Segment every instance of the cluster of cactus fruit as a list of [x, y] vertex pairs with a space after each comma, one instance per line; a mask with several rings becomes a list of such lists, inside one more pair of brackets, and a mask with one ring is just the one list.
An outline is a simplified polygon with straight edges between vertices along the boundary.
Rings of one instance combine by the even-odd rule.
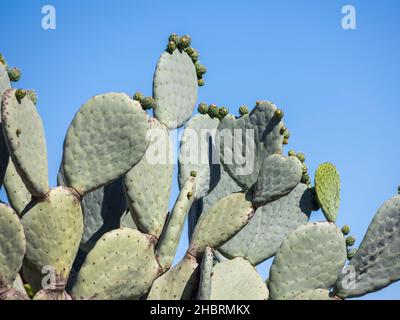
[[[36, 94], [30, 90], [13, 89], [10, 83], [18, 80], [22, 74], [15, 68], [10, 69], [1, 56], [0, 65], [1, 124], [0, 137], [0, 183], [5, 189], [9, 204], [0, 203], [0, 299], [60, 299], [197, 299], [206, 300], [327, 299], [336, 300], [360, 296], [380, 289], [400, 279], [400, 195], [395, 196], [383, 204], [372, 221], [358, 251], [349, 248], [356, 242], [347, 225], [340, 229], [335, 223], [340, 203], [340, 178], [335, 166], [330, 163], [322, 163], [316, 171], [313, 186], [303, 154], [291, 151], [284, 157], [282, 148], [288, 143], [290, 134], [283, 122], [284, 112], [269, 101], [258, 101], [251, 112], [247, 106], [239, 107], [239, 116], [230, 115], [228, 108], [200, 102], [197, 114], [193, 116], [199, 86], [204, 85], [205, 67], [198, 62], [199, 52], [191, 46], [191, 37], [173, 34], [159, 60], [154, 74], [152, 98], [136, 93], [132, 98], [122, 93], [106, 93], [91, 98], [77, 112], [66, 134], [57, 187], [49, 189], [45, 136], [42, 122], [36, 108]], [[168, 210], [174, 166], [171, 131], [184, 126], [178, 157], [180, 191], [172, 211]], [[173, 266], [174, 259], [186, 219], [188, 219], [190, 244], [183, 259]], [[256, 271], [255, 266], [272, 257], [273, 261], [266, 282]], [[327, 221], [309, 222], [311, 213], [321, 209]]]

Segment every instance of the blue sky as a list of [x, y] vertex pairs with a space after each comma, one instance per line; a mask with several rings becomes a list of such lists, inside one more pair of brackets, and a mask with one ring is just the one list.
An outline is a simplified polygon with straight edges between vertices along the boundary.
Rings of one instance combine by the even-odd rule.
[[[284, 110], [286, 125], [292, 133], [287, 149], [305, 152], [311, 173], [321, 162], [332, 161], [338, 168], [342, 180], [341, 204], [338, 225], [349, 224], [359, 244], [375, 212], [384, 201], [394, 195], [400, 182], [400, 172], [398, 165], [400, 150], [397, 145], [400, 96], [399, 84], [400, 68], [400, 2], [395, 0], [341, 1], [292, 0], [278, 1], [131, 1], [71, 0], [67, 1], [1, 0], [0, 5], [0, 27], [1, 33], [0, 50], [10, 63], [23, 69], [23, 78], [16, 86], [35, 89], [38, 93], [38, 109], [43, 119], [47, 139], [51, 185], [56, 186], [56, 176], [62, 154], [62, 143], [69, 124], [78, 108], [91, 96], [110, 91], [133, 93], [138, 90], [151, 95], [153, 71], [170, 33], [189, 34], [194, 38], [192, 43], [200, 52], [200, 59], [207, 67], [206, 86], [199, 90], [199, 101], [228, 106], [233, 114], [242, 103], [253, 107], [256, 100], [271, 100]], [[41, 27], [41, 7], [47, 4], [55, 5], [57, 15], [57, 29], [45, 31]], [[355, 5], [357, 16], [357, 30], [344, 30], [341, 26], [341, 7], [346, 4]], [[365, 298], [386, 299], [400, 298], [400, 282]], [[182, 256], [187, 245], [185, 228], [177, 258]], [[265, 279], [269, 262], [258, 268]], [[171, 207], [178, 191], [175, 179]], [[323, 220], [321, 213], [315, 213], [312, 220]], [[2, 190], [1, 199], [6, 199]]]

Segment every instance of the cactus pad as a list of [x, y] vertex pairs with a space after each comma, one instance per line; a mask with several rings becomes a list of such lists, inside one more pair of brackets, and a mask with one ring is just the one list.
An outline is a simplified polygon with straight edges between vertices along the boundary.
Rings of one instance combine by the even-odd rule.
[[335, 224], [326, 222], [313, 222], [301, 226], [288, 235], [277, 252], [270, 270], [269, 286], [270, 294], [270, 298], [274, 300], [290, 299], [299, 294], [307, 290], [312, 289], [329, 288], [336, 280], [346, 260], [347, 256], [345, 241], [340, 229]]
[[149, 293], [147, 300], [186, 300], [191, 298], [196, 287], [197, 281], [198, 264], [196, 260], [189, 255], [186, 255], [179, 263], [154, 281], [152, 288]]
[[96, 245], [88, 255], [78, 275], [74, 286], [71, 293], [74, 299], [94, 299], [105, 300], [109, 299], [114, 300], [121, 299], [125, 300], [132, 299], [137, 299], [146, 293], [159, 273], [159, 268], [154, 255], [154, 247], [150, 238], [136, 230], [125, 228], [120, 228], [109, 232], [103, 235], [98, 241]]
[[269, 284], [270, 298], [273, 300], [284, 300], [291, 299], [307, 290], [328, 288], [335, 283], [340, 271], [343, 267], [347, 257], [346, 245], [341, 231], [334, 223], [324, 222], [314, 222], [300, 226], [285, 239], [276, 254], [270, 270]]
[[267, 300], [269, 295], [267, 287], [263, 280], [254, 267], [245, 259], [239, 257], [232, 260], [220, 263], [218, 263], [214, 266], [211, 278], [211, 293], [210, 300]]
[[0, 281], [0, 290], [13, 285], [13, 283], [16, 278], [21, 267], [26, 248], [26, 243], [23, 228], [16, 213], [9, 207], [6, 204], [0, 203]]
[[340, 178], [336, 168], [333, 164], [329, 163], [324, 163], [319, 166], [316, 171], [315, 178], [315, 189], [318, 202], [328, 222], [335, 222], [337, 217], [338, 212], [340, 203]]
[[278, 154], [274, 154], [264, 160], [260, 170], [260, 174], [255, 185], [253, 203], [257, 205], [262, 205], [270, 202], [288, 194], [290, 192], [300, 183], [302, 175], [302, 165], [299, 159], [295, 157], [284, 157]]
[[169, 269], [173, 262], [185, 222], [186, 217], [193, 203], [194, 199], [193, 195], [195, 192], [196, 177], [190, 176], [186, 181], [181, 190], [178, 196], [178, 198], [170, 215], [165, 226], [158, 245], [156, 253], [156, 257], [163, 272], [168, 269]]
[[224, 255], [231, 257], [242, 257], [249, 260], [254, 266], [273, 256], [289, 233], [308, 221], [314, 202], [312, 194], [305, 184], [300, 183], [287, 195], [277, 200], [258, 208], [249, 223], [219, 249]]
[[31, 200], [31, 195], [27, 189], [21, 178], [17, 172], [12, 160], [10, 158], [7, 168], [4, 179], [4, 186], [7, 196], [9, 202], [12, 208], [16, 211], [19, 216], [21, 216], [23, 211], [28, 204]]
[[[56, 276], [65, 281], [68, 277], [73, 262], [78, 250], [83, 230], [83, 223], [82, 212], [79, 199], [74, 191], [65, 187], [58, 187], [45, 194], [44, 198], [33, 202], [28, 205], [24, 213], [22, 220], [27, 242], [27, 248], [24, 263], [32, 276], [40, 274], [44, 266], [51, 266], [55, 268]], [[37, 279], [26, 279], [29, 283], [34, 284], [38, 283]]]
[[214, 247], [218, 247], [227, 241], [245, 226], [255, 213], [251, 203], [247, 198], [246, 193], [235, 193], [221, 199], [217, 202], [205, 213], [200, 217], [194, 231], [189, 248], [189, 253], [196, 257], [201, 257], [204, 251], [207, 246]]
[[283, 135], [280, 133], [283, 123], [279, 118], [275, 117], [276, 106], [269, 102], [258, 102], [256, 106], [251, 112], [237, 119], [233, 116], [227, 116], [220, 122], [216, 139], [220, 149], [220, 160], [224, 168], [235, 181], [242, 187], [246, 189], [250, 188], [256, 183], [263, 160], [274, 153], [280, 154], [282, 150]]
[[355, 271], [355, 280], [352, 275], [349, 280], [353, 279], [355, 282], [346, 287], [346, 273], [340, 274], [336, 286], [337, 295], [342, 298], [361, 296], [370, 292], [376, 291], [387, 286], [393, 282], [400, 279], [400, 258], [399, 254], [400, 242], [400, 195], [396, 195], [384, 203], [379, 209], [369, 226], [367, 232], [362, 241], [359, 248], [352, 259], [348, 267]]
[[215, 140], [215, 135], [219, 123], [218, 119], [213, 119], [206, 115], [200, 114], [191, 118], [184, 130], [180, 146], [179, 161], [179, 183], [181, 187], [185, 181], [190, 175], [191, 171], [195, 171], [197, 174], [195, 200], [205, 196], [214, 188], [218, 181], [220, 175], [219, 164], [214, 162], [219, 162], [216, 155]]
[[156, 104], [154, 110], [154, 114], [157, 119], [171, 129], [181, 127], [190, 117], [194, 110], [197, 98], [198, 90], [198, 81], [195, 67], [191, 59], [186, 52], [175, 49], [172, 53], [167, 52], [163, 52], [157, 64], [153, 81], [153, 95]]
[[168, 210], [169, 200], [172, 185], [173, 163], [172, 157], [173, 155], [172, 145], [167, 128], [154, 118], [150, 122], [149, 138], [150, 142], [149, 147], [140, 162], [136, 165], [125, 175], [124, 184], [129, 207], [134, 221], [141, 231], [153, 235], [158, 238], [161, 234]]
[[15, 166], [23, 181], [30, 193], [34, 196], [40, 197], [49, 190], [48, 183], [47, 152], [43, 124], [35, 106], [27, 96], [20, 101], [16, 98], [16, 90], [10, 89], [3, 93], [2, 102], [2, 113], [3, 129], [8, 147]]
[[149, 127], [147, 114], [142, 109], [138, 102], [130, 99], [126, 94], [118, 93], [108, 93], [93, 97], [87, 103], [82, 106], [75, 116], [69, 128], [64, 142], [63, 167], [64, 176], [68, 186], [73, 188], [83, 195], [102, 186], [110, 183], [129, 171], [135, 164], [139, 162], [147, 148], [148, 143], [146, 136]]
[[[223, 168], [220, 164], [218, 167], [212, 167], [212, 170], [217, 170], [220, 174], [220, 178], [215, 188], [207, 195], [205, 197], [198, 200], [192, 206], [188, 216], [188, 227], [189, 239], [191, 239], [194, 230], [198, 220], [200, 216], [215, 204], [216, 202], [224, 197], [236, 192], [242, 191], [242, 189], [229, 175]], [[211, 175], [215, 175], [212, 172]]]

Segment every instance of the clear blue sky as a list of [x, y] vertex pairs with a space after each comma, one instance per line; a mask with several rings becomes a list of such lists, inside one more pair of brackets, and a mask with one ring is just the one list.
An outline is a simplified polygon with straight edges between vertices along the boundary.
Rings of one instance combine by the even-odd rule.
[[[62, 152], [63, 139], [70, 122], [80, 105], [93, 95], [111, 91], [133, 93], [138, 90], [150, 96], [154, 68], [170, 33], [191, 34], [194, 45], [200, 52], [200, 59], [207, 67], [206, 86], [200, 89], [198, 100], [228, 106], [234, 113], [241, 104], [252, 106], [256, 100], [266, 99], [274, 102], [285, 111], [285, 122], [292, 134], [288, 148], [304, 152], [311, 172], [322, 162], [331, 161], [337, 165], [342, 179], [342, 199], [338, 225], [349, 224], [357, 238], [358, 245], [378, 207], [387, 199], [394, 195], [400, 182], [398, 134], [400, 115], [400, 1], [377, 0], [359, 1], [314, 0], [270, 1], [127, 1], [117, 0], [109, 1], [91, 0], [70, 1], [2, 0], [0, 4], [0, 27], [1, 33], [0, 50], [10, 63], [23, 69], [23, 78], [16, 86], [38, 90], [38, 108], [45, 126], [49, 156], [50, 183], [54, 186]], [[41, 27], [41, 7], [46, 4], [53, 4], [57, 11], [57, 30], [44, 31]], [[345, 30], [341, 28], [341, 7], [346, 4], [353, 4], [357, 11], [357, 30]], [[400, 298], [400, 284], [397, 283], [367, 298], [391, 299]], [[187, 244], [185, 229], [178, 256], [182, 256]], [[269, 263], [265, 263], [258, 268], [265, 279]], [[177, 184], [174, 179], [173, 199], [177, 194]], [[322, 215], [316, 212], [312, 220], [322, 219]], [[3, 191], [0, 198], [5, 199]]]

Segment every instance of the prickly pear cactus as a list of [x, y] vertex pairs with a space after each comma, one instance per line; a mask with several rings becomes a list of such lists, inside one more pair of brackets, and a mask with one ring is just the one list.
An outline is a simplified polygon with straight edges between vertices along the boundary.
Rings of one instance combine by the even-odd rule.
[[[82, 213], [79, 196], [71, 189], [64, 187], [58, 187], [45, 194], [44, 198], [31, 202], [23, 216], [22, 221], [26, 237], [27, 246], [24, 264], [31, 272], [23, 273], [29, 283], [35, 285], [35, 291], [41, 289], [36, 286], [41, 282], [43, 268], [52, 268], [61, 287], [65, 285], [69, 275], [73, 262], [78, 250], [83, 230], [83, 222]], [[30, 277], [40, 276], [40, 279], [34, 278]]]
[[8, 148], [16, 168], [28, 190], [34, 196], [39, 197], [45, 194], [49, 190], [48, 183], [47, 154], [43, 125], [40, 117], [33, 102], [26, 95], [22, 99], [17, 95], [21, 90], [17, 90], [9, 89], [3, 93], [1, 105], [2, 113], [3, 130]]
[[340, 178], [336, 168], [333, 164], [329, 163], [324, 163], [319, 166], [316, 171], [315, 178], [315, 189], [318, 202], [327, 220], [327, 221], [334, 222], [336, 221], [337, 215], [339, 209], [340, 201]]
[[175, 48], [168, 46], [167, 50], [160, 57], [154, 74], [153, 85], [153, 97], [155, 101], [154, 114], [156, 118], [170, 129], [181, 127], [190, 117], [194, 110], [197, 98], [198, 90], [198, 75], [196, 71], [196, 67], [192, 59], [180, 42], [180, 40], [175, 40]]
[[96, 245], [88, 255], [79, 273], [71, 293], [74, 299], [97, 299], [102, 300], [107, 299], [116, 300], [120, 299], [125, 300], [137, 299], [147, 292], [159, 274], [159, 267], [154, 255], [154, 247], [152, 242], [152, 238], [137, 231], [127, 228], [121, 228], [106, 233], [96, 244]]
[[246, 198], [249, 194], [241, 193], [235, 193], [220, 200], [204, 214], [200, 218], [195, 228], [188, 252], [195, 257], [201, 257], [204, 251], [207, 246], [214, 247], [218, 247], [228, 240], [238, 232], [247, 224], [254, 214], [254, 210], [251, 202]]
[[274, 255], [289, 233], [307, 222], [311, 213], [314, 208], [314, 199], [312, 193], [305, 184], [299, 183], [294, 190], [287, 195], [258, 208], [255, 212], [254, 216], [245, 227], [237, 233], [234, 237], [224, 244], [219, 250], [228, 257], [241, 257], [245, 258], [255, 265], [260, 263]]
[[245, 259], [239, 257], [228, 261], [216, 264], [213, 269], [211, 277], [211, 291], [210, 300], [267, 300], [269, 295], [268, 289], [262, 278], [251, 264]]
[[273, 154], [264, 160], [261, 166], [259, 177], [255, 185], [254, 196], [253, 202], [257, 205], [267, 204], [268, 203], [290, 193], [300, 182], [302, 177], [302, 165], [299, 159], [293, 156], [285, 157], [278, 154]]
[[259, 101], [256, 106], [250, 113], [238, 118], [229, 115], [223, 118], [218, 128], [217, 143], [220, 149], [220, 159], [224, 168], [233, 179], [244, 189], [250, 189], [257, 181], [263, 160], [274, 153], [280, 154], [282, 151], [284, 135], [282, 133], [283, 122], [281, 121], [282, 117], [277, 111], [281, 111], [273, 104], [266, 101]]
[[[374, 217], [359, 248], [351, 248], [356, 242], [347, 225], [340, 229], [335, 225], [340, 201], [340, 180], [337, 168], [332, 163], [323, 163], [316, 171], [313, 187], [304, 154], [289, 151], [287, 156], [282, 155], [283, 147], [289, 143], [290, 132], [283, 123], [284, 112], [269, 101], [258, 101], [252, 111], [244, 105], [239, 107], [238, 116], [230, 115], [227, 107], [199, 103], [198, 114], [192, 117], [199, 87], [203, 86], [206, 69], [199, 61], [199, 52], [191, 46], [191, 36], [171, 34], [154, 72], [152, 98], [136, 92], [132, 98], [123, 93], [100, 94], [88, 100], [76, 113], [65, 137], [57, 188], [50, 189], [48, 183], [47, 154], [43, 125], [36, 108], [37, 96], [34, 90], [11, 89], [11, 83], [21, 78], [21, 70], [9, 67], [0, 54], [0, 86], [1, 108], [0, 137], [0, 187], [4, 185], [9, 205], [0, 202], [0, 300], [41, 300], [134, 299], [266, 300], [337, 300], [355, 297], [383, 288], [400, 279], [400, 217], [400, 194], [385, 202]], [[178, 175], [179, 193], [174, 204], [170, 206], [174, 167], [173, 136], [183, 132], [178, 151]], [[177, 250], [187, 218], [188, 222], [189, 246], [183, 258], [174, 265]], [[258, 273], [254, 266], [272, 257], [273, 261], [266, 282]], [[308, 222], [312, 212], [321, 208], [328, 222]]]
[[339, 274], [345, 263], [347, 255], [345, 240], [340, 230], [335, 224], [326, 222], [313, 222], [301, 226], [289, 234], [280, 247], [276, 255], [270, 270], [270, 276], [268, 284], [270, 292], [270, 298], [274, 300], [291, 299], [307, 290], [316, 289], [327, 289], [334, 284]]
[[196, 287], [197, 279], [198, 263], [192, 256], [186, 255], [178, 264], [170, 269], [160, 277], [155, 280], [147, 299], [150, 300], [186, 300], [191, 298]]
[[160, 237], [167, 214], [170, 194], [171, 193], [173, 169], [173, 155], [172, 144], [170, 140], [168, 129], [156, 119], [152, 118], [150, 122], [149, 139], [150, 141], [148, 149], [138, 164], [133, 167], [124, 177], [124, 186], [128, 203], [133, 219], [140, 230], [156, 237]]
[[63, 167], [64, 177], [68, 186], [74, 188], [81, 196], [89, 192], [109, 183], [128, 172], [134, 165], [140, 161], [148, 146], [146, 135], [149, 127], [147, 114], [142, 109], [138, 102], [121, 93], [108, 93], [93, 97], [87, 103], [83, 105], [75, 116], [69, 128], [64, 142]]
[[379, 290], [400, 279], [400, 260], [399, 256], [400, 240], [400, 235], [399, 231], [400, 225], [400, 195], [396, 195], [384, 203], [379, 209], [369, 226], [366, 234], [354, 256], [347, 267], [343, 271], [340, 275], [336, 284], [336, 294], [342, 298], [362, 296], [362, 295]]
[[0, 238], [0, 296], [12, 288], [14, 280], [15, 280], [21, 267], [26, 248], [26, 242], [24, 232], [21, 224], [16, 213], [8, 206], [4, 203], [0, 203], [0, 231], [1, 229]]

